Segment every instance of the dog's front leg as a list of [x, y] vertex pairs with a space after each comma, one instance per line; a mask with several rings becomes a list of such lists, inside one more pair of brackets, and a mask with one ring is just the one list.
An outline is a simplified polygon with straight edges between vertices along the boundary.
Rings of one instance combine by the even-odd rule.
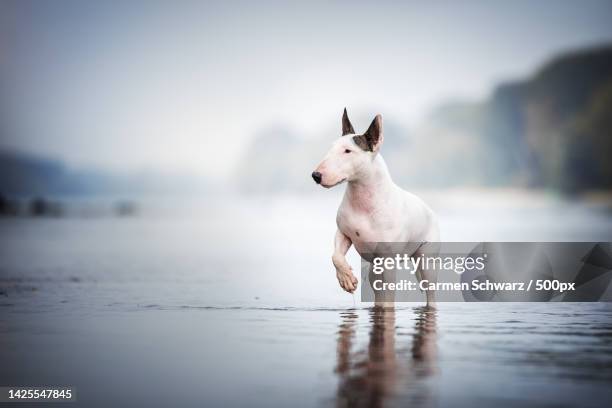
[[338, 229], [335, 236], [334, 248], [335, 247], [332, 260], [337, 272], [337, 278], [341, 287], [346, 291], [352, 293], [356, 289], [358, 282], [357, 278], [353, 275], [351, 266], [348, 263], [345, 256], [352, 244], [351, 240]]

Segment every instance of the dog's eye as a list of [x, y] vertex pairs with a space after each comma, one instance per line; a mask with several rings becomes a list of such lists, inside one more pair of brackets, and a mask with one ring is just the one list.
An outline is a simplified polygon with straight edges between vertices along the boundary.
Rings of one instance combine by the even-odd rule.
[[345, 149], [344, 153], [351, 153], [351, 150], [349, 149]]

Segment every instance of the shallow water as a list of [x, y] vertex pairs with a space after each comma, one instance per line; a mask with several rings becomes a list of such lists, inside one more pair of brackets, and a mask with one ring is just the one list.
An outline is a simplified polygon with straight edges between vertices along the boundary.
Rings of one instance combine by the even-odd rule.
[[2, 327], [2, 363], [0, 378], [4, 384], [64, 384], [76, 387], [80, 403], [85, 406], [141, 405], [153, 406], [361, 406], [575, 406], [600, 406], [612, 396], [612, 307], [600, 304], [443, 304], [435, 313], [420, 307], [402, 307], [397, 310], [361, 309], [307, 309], [178, 307], [174, 308], [147, 307], [92, 313], [71, 310], [23, 314], [10, 312]]
[[[329, 257], [333, 233], [334, 202], [286, 198], [245, 203], [213, 202], [180, 214], [152, 211], [135, 218], [1, 219], [0, 228], [0, 385], [64, 385], [77, 387], [77, 405], [218, 406], [598, 406], [612, 398], [612, 305], [603, 303], [448, 303], [431, 313], [418, 305], [402, 304], [395, 311], [374, 309], [338, 289]], [[460, 240], [536, 240], [557, 240], [612, 241], [612, 221], [605, 211], [574, 206], [473, 211], [440, 209], [445, 236]], [[357, 257], [351, 254], [351, 264], [358, 265]]]

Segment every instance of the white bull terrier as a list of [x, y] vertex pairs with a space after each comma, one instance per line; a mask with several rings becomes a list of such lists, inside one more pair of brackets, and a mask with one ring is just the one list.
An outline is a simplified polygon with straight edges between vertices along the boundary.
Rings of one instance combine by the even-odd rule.
[[[345, 108], [342, 119], [342, 137], [336, 140], [325, 157], [312, 174], [312, 179], [327, 189], [347, 181], [348, 185], [337, 213], [336, 223], [338, 228], [335, 237], [335, 247], [332, 259], [340, 286], [347, 292], [354, 293], [358, 282], [345, 256], [353, 244], [360, 256], [364, 257], [369, 243], [380, 242], [439, 242], [438, 222], [434, 213], [420, 198], [402, 189], [393, 182], [383, 159], [379, 152], [384, 140], [381, 114], [376, 116], [366, 132], [361, 135], [356, 135]], [[416, 272], [417, 279], [435, 280], [434, 271], [421, 270]], [[434, 292], [429, 289], [426, 293], [427, 305], [431, 307], [435, 305]]]

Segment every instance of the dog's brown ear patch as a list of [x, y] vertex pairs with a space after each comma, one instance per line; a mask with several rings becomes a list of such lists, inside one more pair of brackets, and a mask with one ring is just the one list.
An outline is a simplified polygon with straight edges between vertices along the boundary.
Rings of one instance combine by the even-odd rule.
[[382, 141], [383, 134], [382, 123], [382, 119], [381, 115], [377, 115], [374, 119], [366, 132], [362, 135], [353, 137], [354, 142], [362, 149], [366, 151], [372, 151], [378, 150], [379, 145]]
[[357, 145], [359, 147], [365, 151], [372, 151], [364, 135], [359, 135], [361, 136], [355, 136], [354, 135], [353, 140]]
[[354, 134], [355, 132], [353, 127], [348, 117], [347, 111], [345, 107], [342, 118], [342, 136], [344, 136], [348, 134]]

